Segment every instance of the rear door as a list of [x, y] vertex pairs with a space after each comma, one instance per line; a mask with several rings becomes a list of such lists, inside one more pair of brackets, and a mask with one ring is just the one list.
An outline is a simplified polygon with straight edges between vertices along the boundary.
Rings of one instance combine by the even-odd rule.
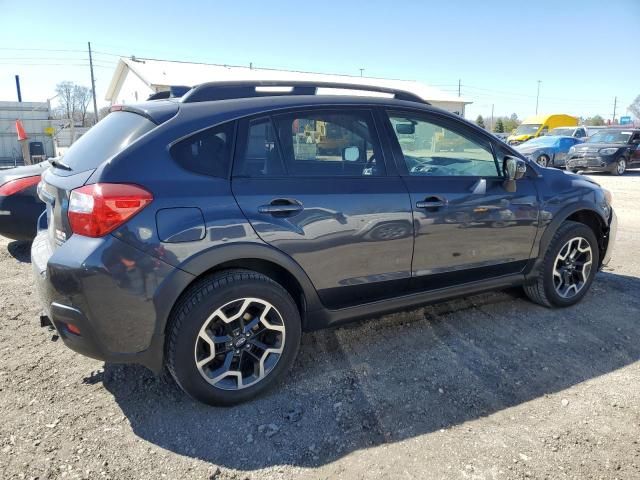
[[335, 309], [368, 302], [400, 294], [408, 287], [413, 247], [413, 230], [411, 206], [406, 187], [382, 151], [373, 115], [368, 109], [336, 108], [317, 110], [302, 110], [272, 117], [263, 117], [241, 122], [233, 170], [232, 188], [240, 207], [261, 239], [290, 256], [305, 270], [326, 306]]
[[388, 111], [387, 127], [394, 142], [394, 150], [398, 165], [410, 192], [415, 224], [415, 238], [412, 287], [421, 290], [437, 289], [457, 284], [486, 279], [522, 271], [530, 256], [537, 229], [538, 211], [537, 192], [532, 178], [526, 177], [517, 181], [517, 192], [508, 192], [504, 187], [501, 167], [504, 155], [499, 144], [460, 122], [439, 114], [409, 111]]

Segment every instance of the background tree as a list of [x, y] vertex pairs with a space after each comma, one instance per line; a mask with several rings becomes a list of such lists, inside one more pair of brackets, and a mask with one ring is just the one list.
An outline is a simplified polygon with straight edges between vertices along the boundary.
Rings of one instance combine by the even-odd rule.
[[504, 125], [502, 119], [503, 118], [498, 118], [495, 124], [494, 131], [494, 132], [499, 133], [504, 133], [505, 129], [504, 130]]
[[87, 110], [92, 98], [92, 91], [87, 87], [78, 85], [74, 85], [73, 92], [73, 96], [75, 108], [76, 113], [74, 119], [80, 121], [83, 126], [87, 126]]
[[638, 95], [631, 104], [628, 108], [632, 113], [637, 120], [640, 120], [640, 95]]
[[87, 111], [92, 98], [92, 91], [87, 87], [75, 84], [69, 81], [63, 81], [56, 86], [56, 90], [58, 101], [58, 107], [55, 116], [62, 119], [72, 119], [83, 126], [91, 125], [96, 122], [90, 122], [90, 117]]
[[518, 127], [521, 123], [516, 113], [512, 113], [510, 117], [504, 117], [503, 119], [504, 131], [509, 133], [511, 132]]
[[478, 116], [475, 123], [480, 127], [483, 128], [485, 128], [484, 120], [482, 116], [483, 115], [478, 115]]
[[601, 126], [605, 125], [605, 122], [603, 118], [599, 115], [595, 115], [595, 116], [587, 118], [584, 123], [588, 126]]
[[75, 113], [74, 90], [74, 86], [73, 82], [68, 81], [64, 81], [56, 85], [56, 90], [59, 106], [59, 116], [65, 119], [69, 119], [73, 118]]

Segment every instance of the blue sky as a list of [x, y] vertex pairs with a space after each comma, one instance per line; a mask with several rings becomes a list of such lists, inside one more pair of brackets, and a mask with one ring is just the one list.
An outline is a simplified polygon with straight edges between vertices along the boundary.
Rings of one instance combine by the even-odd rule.
[[86, 42], [91, 41], [96, 53], [96, 88], [101, 104], [118, 55], [249, 65], [357, 75], [362, 67], [365, 75], [416, 80], [447, 90], [457, 91], [458, 78], [462, 80], [462, 96], [474, 102], [467, 110], [467, 117], [490, 114], [493, 103], [496, 115], [516, 113], [522, 118], [535, 113], [537, 80], [542, 80], [539, 112], [563, 112], [586, 116], [597, 114], [609, 119], [613, 112], [614, 97], [618, 97], [617, 116], [625, 113], [628, 105], [640, 92], [640, 0], [525, 1], [380, 1], [354, 2], [326, 0], [321, 2], [287, 1], [219, 1], [141, 2], [112, 0], [103, 2], [53, 2], [0, 0], [0, 100], [15, 100], [14, 74], [20, 74], [24, 100], [43, 100], [53, 96], [56, 83], [65, 79], [90, 86]]

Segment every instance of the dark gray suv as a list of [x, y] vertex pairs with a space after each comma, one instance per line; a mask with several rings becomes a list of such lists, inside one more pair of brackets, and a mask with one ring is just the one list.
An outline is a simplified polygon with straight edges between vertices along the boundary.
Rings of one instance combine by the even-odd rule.
[[[37, 190], [46, 205], [32, 249], [33, 268], [45, 311], [42, 325], [53, 325], [67, 346], [80, 353], [110, 362], [137, 362], [159, 373], [165, 365], [179, 385], [194, 398], [210, 404], [232, 404], [249, 399], [273, 385], [287, 371], [296, 356], [302, 332], [481, 291], [521, 285], [532, 300], [548, 307], [567, 307], [584, 297], [596, 273], [610, 258], [617, 223], [609, 193], [587, 178], [535, 165], [485, 131], [456, 116], [432, 107], [410, 93], [381, 88], [335, 84], [253, 82], [198, 85], [181, 97], [155, 100], [137, 105], [117, 106], [45, 173]], [[353, 95], [331, 95], [331, 89], [356, 89]]]

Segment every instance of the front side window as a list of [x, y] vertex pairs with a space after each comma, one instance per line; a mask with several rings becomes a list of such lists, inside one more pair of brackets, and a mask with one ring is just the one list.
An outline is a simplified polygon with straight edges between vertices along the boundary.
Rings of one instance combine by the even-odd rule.
[[410, 116], [390, 114], [389, 119], [401, 149], [408, 172], [410, 176], [469, 176], [492, 177], [500, 176], [500, 171], [496, 162], [489, 142], [464, 133], [452, 130], [434, 122]]
[[234, 127], [233, 123], [227, 123], [197, 133], [177, 143], [171, 147], [170, 152], [175, 161], [184, 168], [195, 173], [217, 177], [227, 177], [230, 165], [233, 140]]
[[276, 116], [274, 122], [277, 132], [285, 168], [289, 176], [369, 176], [384, 175], [385, 171], [379, 148], [375, 129], [369, 112], [301, 112]]

